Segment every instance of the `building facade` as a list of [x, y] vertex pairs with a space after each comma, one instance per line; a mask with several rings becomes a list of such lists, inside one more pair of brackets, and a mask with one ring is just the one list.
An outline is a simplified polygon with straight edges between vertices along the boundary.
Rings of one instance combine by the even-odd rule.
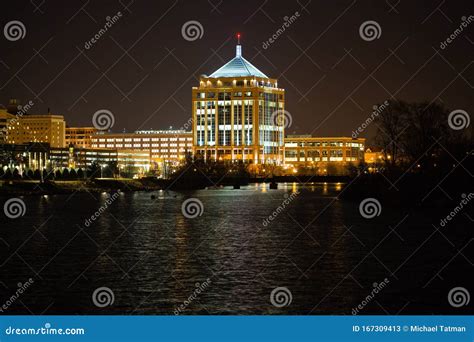
[[46, 115], [36, 115], [26, 114], [15, 120], [11, 120], [8, 125], [7, 140], [9, 144], [26, 144], [30, 142], [37, 143], [47, 143], [53, 147], [65, 147], [65, 132], [66, 126], [64, 118], [62, 115], [45, 114]]
[[307, 166], [318, 163], [322, 164], [327, 163], [343, 164], [348, 163], [358, 164], [364, 161], [365, 139], [361, 138], [354, 139], [350, 137], [313, 137], [310, 135], [289, 135], [285, 137], [285, 164], [297, 166]]
[[242, 48], [240, 44], [236, 46], [236, 56], [223, 66], [209, 76], [201, 75], [199, 87], [192, 87], [193, 143], [195, 156], [217, 160], [236, 161], [243, 161], [258, 164], [283, 164], [284, 132], [284, 112], [285, 94], [284, 89], [278, 88], [277, 80], [270, 78], [255, 67], [242, 56]]
[[61, 148], [51, 147], [48, 154], [49, 168], [54, 169], [60, 169], [64, 168], [75, 169], [86, 169], [95, 163], [101, 166], [108, 165], [111, 163], [117, 163], [117, 151], [110, 149], [95, 149], [77, 148], [72, 146]]
[[0, 166], [4, 168], [17, 169], [22, 173], [25, 170], [54, 170], [67, 168], [70, 169], [86, 169], [95, 163], [99, 165], [107, 165], [118, 162], [118, 154], [116, 150], [108, 149], [90, 149], [76, 148], [72, 146], [68, 147], [52, 147], [46, 143], [28, 143], [26, 144], [3, 144], [0, 153]]
[[11, 114], [5, 109], [0, 108], [0, 144], [3, 143], [7, 143], [7, 139], [8, 127], [9, 122], [15, 118], [15, 115]]
[[25, 170], [31, 169], [32, 170], [41, 170], [47, 168], [49, 164], [49, 145], [42, 143], [29, 143], [27, 144], [18, 145], [8, 144], [2, 144], [0, 150], [0, 167], [5, 170], [9, 168], [12, 169], [18, 169], [20, 174]]
[[[126, 154], [130, 154], [130, 151], [139, 151], [147, 153], [149, 160], [148, 164], [160, 163], [167, 162], [177, 164], [183, 159], [187, 153], [192, 153], [192, 132], [181, 130], [152, 130], [150, 131], [137, 131], [133, 133], [109, 133], [99, 134], [92, 136], [92, 148], [108, 148], [120, 151], [124, 150]], [[139, 155], [139, 159], [143, 160], [143, 155]]]
[[72, 145], [76, 147], [83, 148], [92, 148], [92, 136], [96, 134], [98, 130], [94, 127], [66, 127], [65, 140], [66, 146]]

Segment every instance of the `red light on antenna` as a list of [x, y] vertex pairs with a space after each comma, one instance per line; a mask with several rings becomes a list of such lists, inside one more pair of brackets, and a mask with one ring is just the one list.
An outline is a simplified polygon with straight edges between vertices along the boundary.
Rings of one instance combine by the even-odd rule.
[[240, 45], [240, 35], [241, 37], [240, 33], [237, 33], [238, 44]]

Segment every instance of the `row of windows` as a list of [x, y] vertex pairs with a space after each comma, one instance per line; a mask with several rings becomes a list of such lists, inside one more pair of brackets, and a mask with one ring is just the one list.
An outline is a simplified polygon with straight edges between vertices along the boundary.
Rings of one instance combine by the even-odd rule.
[[[217, 150], [217, 154], [219, 155], [228, 154], [232, 154], [232, 151], [234, 155], [241, 155], [239, 154], [249, 155], [253, 154], [253, 149], [249, 149], [245, 148], [246, 149], [242, 149], [224, 150]], [[201, 155], [205, 153], [205, 150], [197, 150], [196, 153]], [[208, 154], [215, 154], [216, 151], [214, 150], [210, 150], [212, 151], [207, 151]]]
[[285, 161], [288, 162], [310, 162], [314, 161], [316, 162], [320, 161], [325, 162], [332, 161], [330, 162], [337, 161], [347, 161], [345, 162], [354, 161], [358, 161], [358, 159], [354, 157], [348, 157], [344, 159], [343, 157], [324, 157], [318, 158], [320, 157], [310, 158], [301, 158], [299, 159], [295, 157], [285, 157]]
[[263, 87], [277, 88], [277, 83], [273, 83], [268, 81], [247, 80], [243, 80], [223, 81], [219, 80], [215, 83], [214, 83], [209, 80], [205, 81], [207, 82], [201, 80], [200, 85], [201, 83], [201, 86], [211, 87], [215, 86], [220, 87], [244, 87], [249, 86], [254, 87], [258, 86]]
[[[203, 145], [213, 146], [216, 144], [215, 137], [215, 130], [212, 128], [207, 131], [207, 144], [205, 141], [205, 130], [197, 130], [197, 142], [198, 146], [205, 146]], [[223, 146], [232, 146], [231, 134], [231, 130], [218, 130], [218, 145]], [[253, 145], [253, 128], [248, 129], [244, 129], [243, 134], [244, 135], [243, 140], [244, 145]], [[234, 145], [242, 145], [242, 130], [236, 129], [234, 132]]]
[[286, 142], [285, 145], [287, 147], [317, 147], [321, 146], [344, 147], [342, 146], [351, 147], [363, 147], [363, 143], [345, 142], [347, 143], [341, 142]]
[[169, 144], [167, 143], [164, 143], [160, 144], [100, 144], [100, 146], [106, 146], [107, 148], [122, 147], [131, 147], [135, 148], [148, 147], [178, 147], [178, 146], [183, 148], [186, 147], [192, 147], [192, 143], [186, 143], [188, 144], [180, 143], [181, 144], [173, 143]]
[[158, 155], [154, 154], [156, 155], [152, 155], [152, 158], [158, 159], [165, 158], [172, 158], [177, 159], [178, 157], [178, 155], [174, 154], [162, 154]]
[[197, 101], [196, 103], [197, 113], [200, 114], [204, 114], [204, 110], [207, 107], [208, 112], [215, 113], [215, 111], [216, 105], [223, 106], [229, 106], [232, 104], [234, 105], [234, 109], [238, 108], [238, 106], [243, 106], [241, 105], [248, 106], [253, 106], [254, 102], [254, 100], [232, 100], [234, 101], [229, 100], [225, 100], [225, 101], [212, 101]]
[[[320, 150], [299, 151], [289, 150], [285, 150], [285, 157], [290, 158], [294, 158], [298, 157], [302, 158], [307, 157], [321, 157], [319, 156], [326, 157], [328, 156], [333, 157], [343, 157], [343, 150], [324, 150], [318, 151]], [[350, 151], [352, 150], [345, 150], [345, 157], [362, 157], [362, 153], [356, 150]]]
[[[230, 100], [232, 96], [233, 98], [249, 97], [253, 97], [254, 93], [250, 91], [245, 92], [232, 92], [234, 93], [226, 92], [221, 92], [217, 93], [218, 100]], [[259, 92], [258, 96], [265, 99], [272, 99], [272, 101], [277, 101], [277, 99], [283, 100], [283, 94], [278, 94]], [[195, 94], [197, 99], [203, 99], [208, 98], [212, 99], [217, 97], [215, 92], [209, 92], [205, 93], [203, 92], [199, 92]]]
[[181, 137], [183, 138], [106, 138], [93, 138], [94, 143], [95, 142], [131, 142], [137, 142], [162, 141], [192, 141], [192, 137], [185, 137], [187, 138]]

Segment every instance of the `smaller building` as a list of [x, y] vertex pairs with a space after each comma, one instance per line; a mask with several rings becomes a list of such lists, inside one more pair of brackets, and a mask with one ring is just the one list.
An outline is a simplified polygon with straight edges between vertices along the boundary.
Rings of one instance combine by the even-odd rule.
[[375, 149], [371, 148], [367, 148], [365, 151], [364, 155], [364, 159], [367, 164], [372, 165], [377, 164], [381, 164], [383, 161], [384, 155], [382, 151], [376, 151]]
[[298, 168], [317, 168], [318, 174], [332, 174], [334, 173], [341, 174], [345, 173], [345, 168], [350, 165], [358, 166], [364, 160], [365, 138], [360, 138], [354, 139], [350, 137], [313, 137], [310, 135], [289, 135], [285, 137], [285, 165], [288, 167], [294, 167], [296, 173]]
[[18, 169], [19, 173], [22, 174], [24, 170], [41, 170], [47, 168], [49, 164], [49, 144], [39, 143], [29, 143], [27, 144], [18, 145], [8, 144], [2, 144], [0, 150], [0, 165], [4, 170], [8, 169]]
[[120, 175], [129, 177], [133, 175], [144, 175], [149, 172], [151, 168], [156, 169], [158, 168], [150, 163], [150, 152], [146, 150], [125, 150], [121, 149], [117, 151], [117, 162], [119, 170]]
[[3, 144], [0, 150], [0, 165], [5, 169], [18, 169], [21, 175], [24, 170], [60, 170], [65, 168], [72, 169], [86, 169], [95, 163], [99, 165], [110, 165], [117, 162], [117, 151], [109, 149], [90, 149], [76, 148], [72, 146], [68, 147], [52, 147], [46, 143], [30, 143], [26, 144]]
[[99, 131], [94, 127], [66, 127], [65, 140], [67, 147], [72, 145], [79, 148], [92, 148], [92, 137]]
[[367, 164], [369, 173], [370, 172], [378, 172], [384, 166], [385, 162], [385, 157], [390, 160], [391, 156], [389, 155], [385, 156], [384, 152], [381, 150], [377, 150], [374, 148], [368, 148], [365, 150], [364, 157], [365, 163]]
[[313, 137], [310, 135], [289, 135], [285, 137], [285, 163], [297, 163], [320, 162], [349, 162], [358, 163], [364, 160], [365, 138], [360, 138], [354, 139], [350, 137]]
[[103, 133], [92, 136], [92, 148], [107, 148], [114, 149], [118, 151], [139, 151], [148, 153], [149, 156], [148, 165], [167, 163], [177, 164], [184, 158], [187, 153], [191, 153], [193, 147], [192, 138], [192, 132], [181, 130], [154, 130], [138, 131], [131, 133]]
[[73, 146], [62, 148], [51, 147], [49, 153], [49, 161], [51, 169], [60, 169], [64, 168], [77, 169], [85, 169], [95, 164], [100, 166], [109, 165], [112, 163], [117, 163], [117, 151], [110, 149], [99, 149], [77, 148]]

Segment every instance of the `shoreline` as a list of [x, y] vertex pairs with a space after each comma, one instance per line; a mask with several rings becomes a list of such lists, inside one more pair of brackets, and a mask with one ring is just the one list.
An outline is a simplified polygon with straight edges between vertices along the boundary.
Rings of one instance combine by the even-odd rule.
[[47, 181], [42, 183], [37, 180], [0, 180], [0, 196], [17, 195], [40, 195], [71, 194], [77, 192], [86, 192], [97, 193], [119, 191], [125, 192], [166, 190], [189, 191], [215, 187], [233, 186], [237, 183], [242, 186], [252, 184], [273, 183], [296, 183], [300, 184], [329, 183], [340, 183], [345, 184], [352, 179], [348, 177], [330, 176], [307, 176], [301, 177], [285, 176], [270, 178], [251, 178], [245, 179], [225, 178], [213, 181], [211, 178], [208, 184], [186, 184], [186, 187], [179, 187], [180, 184], [170, 179], [155, 179], [151, 178], [131, 179], [106, 178], [90, 180], [69, 180]]

